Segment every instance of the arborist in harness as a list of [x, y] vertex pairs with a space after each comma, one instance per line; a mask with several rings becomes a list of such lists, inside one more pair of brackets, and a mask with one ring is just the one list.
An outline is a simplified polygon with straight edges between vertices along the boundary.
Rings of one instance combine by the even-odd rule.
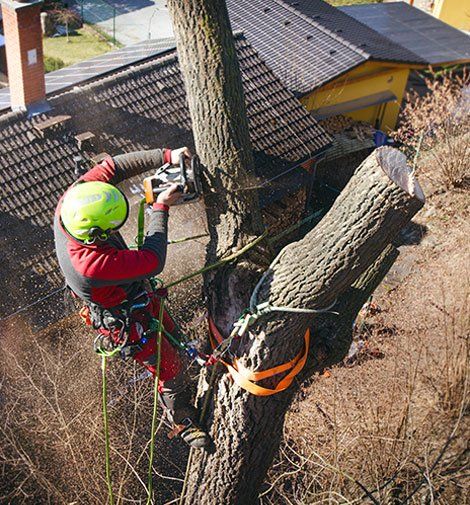
[[[126, 197], [115, 185], [131, 177], [168, 163], [176, 165], [182, 155], [189, 161], [191, 156], [187, 147], [174, 150], [158, 149], [130, 153], [106, 158], [82, 176], [67, 190], [58, 203], [54, 223], [55, 245], [60, 267], [72, 294], [86, 302], [85, 319], [99, 331], [95, 344], [99, 349], [112, 349], [119, 346], [124, 359], [131, 357], [144, 366], [155, 376], [156, 356], [156, 332], [150, 323], [158, 318], [161, 298], [150, 289], [146, 280], [160, 273], [166, 261], [168, 210], [182, 198], [179, 186], [172, 184], [157, 196], [149, 218], [147, 235], [140, 250], [129, 249], [119, 231], [129, 215], [129, 204]], [[160, 400], [178, 435], [192, 447], [207, 447], [210, 438], [197, 423], [197, 411], [191, 403], [191, 397], [182, 363], [176, 349], [163, 336], [161, 346], [161, 359], [159, 379]], [[175, 323], [165, 311], [162, 324], [170, 334], [176, 331]]]

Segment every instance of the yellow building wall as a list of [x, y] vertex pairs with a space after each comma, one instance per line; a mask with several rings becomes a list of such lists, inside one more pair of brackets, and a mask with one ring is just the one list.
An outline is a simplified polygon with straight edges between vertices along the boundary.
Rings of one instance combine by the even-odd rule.
[[442, 21], [458, 29], [468, 31], [470, 30], [470, 0], [436, 0], [433, 10], [433, 15]]
[[397, 97], [396, 101], [378, 105], [345, 114], [355, 119], [365, 121], [376, 127], [377, 119], [379, 128], [387, 131], [395, 128], [410, 70], [407, 66], [392, 66], [381, 63], [367, 62], [330, 83], [301, 98], [302, 103], [310, 112], [320, 108], [340, 104], [386, 91], [390, 91]]

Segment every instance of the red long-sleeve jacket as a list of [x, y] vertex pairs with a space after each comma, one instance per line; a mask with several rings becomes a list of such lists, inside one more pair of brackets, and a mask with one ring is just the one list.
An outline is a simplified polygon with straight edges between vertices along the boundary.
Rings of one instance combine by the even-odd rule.
[[[86, 245], [70, 235], [61, 223], [60, 214], [63, 196], [56, 209], [54, 224], [55, 246], [59, 264], [68, 285], [79, 298], [106, 308], [116, 307], [126, 301], [131, 301], [143, 292], [144, 288], [143, 280], [161, 272], [166, 259], [167, 237], [168, 207], [161, 204], [154, 204], [152, 213], [148, 222], [147, 236], [140, 250], [129, 250], [120, 233], [112, 234], [108, 240], [94, 244]], [[131, 153], [107, 158], [84, 175], [76, 182], [98, 181], [116, 184], [128, 178], [153, 168], [157, 168], [170, 160], [171, 150], [154, 150]]]

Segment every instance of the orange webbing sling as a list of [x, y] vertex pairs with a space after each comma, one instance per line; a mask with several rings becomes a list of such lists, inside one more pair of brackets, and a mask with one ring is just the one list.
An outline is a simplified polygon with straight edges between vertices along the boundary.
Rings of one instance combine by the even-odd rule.
[[[220, 360], [227, 368], [235, 383], [243, 389], [256, 396], [269, 396], [283, 391], [289, 387], [298, 373], [302, 370], [306, 362], [309, 348], [310, 336], [310, 331], [308, 328], [304, 336], [304, 348], [295, 358], [288, 362], [264, 371], [254, 372], [248, 369], [235, 358], [232, 363]], [[252, 381], [259, 381], [290, 370], [290, 372], [278, 383], [274, 389], [263, 387], [256, 384]], [[222, 336], [212, 319], [213, 318], [209, 318], [209, 331], [212, 347], [216, 348], [216, 343], [220, 344], [223, 340]]]

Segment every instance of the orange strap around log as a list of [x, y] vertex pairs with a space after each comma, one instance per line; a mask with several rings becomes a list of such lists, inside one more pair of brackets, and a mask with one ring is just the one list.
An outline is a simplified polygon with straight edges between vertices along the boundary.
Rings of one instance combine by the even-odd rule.
[[[269, 396], [283, 391], [289, 387], [295, 377], [303, 368], [306, 362], [308, 354], [310, 338], [310, 331], [308, 328], [304, 336], [304, 348], [295, 358], [288, 362], [264, 371], [254, 372], [248, 369], [234, 358], [233, 363], [228, 363], [222, 360], [221, 361], [227, 368], [234, 381], [243, 389], [256, 396]], [[276, 385], [274, 389], [262, 387], [252, 382], [268, 378], [289, 370], [291, 371]], [[222, 336], [212, 319], [213, 318], [209, 318], [209, 330], [212, 347], [216, 348], [216, 343], [220, 344], [223, 340]]]

